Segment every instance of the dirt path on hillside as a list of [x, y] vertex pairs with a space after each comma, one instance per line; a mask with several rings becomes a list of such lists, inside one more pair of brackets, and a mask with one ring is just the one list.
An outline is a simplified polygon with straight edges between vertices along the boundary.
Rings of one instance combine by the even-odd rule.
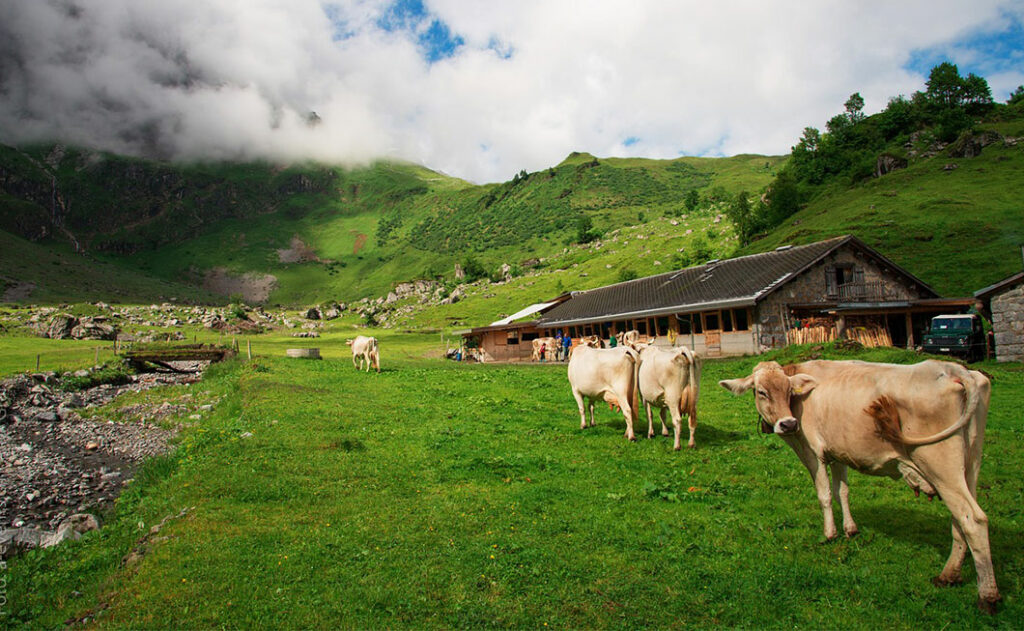
[[7, 303], [21, 302], [28, 299], [36, 286], [33, 282], [16, 282], [13, 286], [5, 290], [0, 298], [0, 302]]
[[352, 232], [355, 236], [355, 240], [353, 248], [353, 255], [358, 255], [361, 250], [364, 246], [368, 238], [367, 235], [353, 230]]
[[240, 276], [233, 275], [224, 268], [219, 267], [208, 271], [203, 279], [203, 289], [225, 296], [240, 294], [246, 302], [255, 303], [262, 303], [266, 301], [271, 293], [277, 286], [277, 278], [271, 274], [247, 273]]

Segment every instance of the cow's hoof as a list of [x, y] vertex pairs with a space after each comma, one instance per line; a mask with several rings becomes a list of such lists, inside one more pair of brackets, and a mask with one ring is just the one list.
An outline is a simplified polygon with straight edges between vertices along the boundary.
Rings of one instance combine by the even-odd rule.
[[653, 439], [655, 435], [654, 432], [649, 432], [647, 436], [648, 439]]
[[932, 584], [936, 587], [940, 588], [958, 586], [962, 585], [963, 583], [961, 576], [957, 575], [948, 579], [942, 575], [931, 578]]
[[[696, 449], [696, 444], [694, 443], [688, 443], [688, 449]], [[678, 450], [678, 447], [677, 448]]]
[[859, 535], [859, 530], [855, 528], [854, 529], [847, 531], [845, 531], [845, 534], [848, 539], [851, 539]]
[[681, 450], [681, 446], [680, 445], [676, 445], [675, 447], [674, 445], [674, 451], [679, 451]]
[[998, 605], [1001, 600], [1001, 596], [997, 595], [995, 597], [987, 598], [979, 597], [977, 603], [979, 610], [988, 615], [995, 615], [998, 610]]

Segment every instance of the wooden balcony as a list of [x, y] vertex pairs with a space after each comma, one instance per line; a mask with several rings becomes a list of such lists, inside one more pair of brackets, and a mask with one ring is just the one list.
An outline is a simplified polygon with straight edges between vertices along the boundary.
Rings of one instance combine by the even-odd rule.
[[828, 292], [827, 299], [843, 302], [880, 302], [897, 300], [900, 298], [895, 291], [884, 282], [874, 281], [870, 282], [854, 282], [842, 284], [832, 288]]

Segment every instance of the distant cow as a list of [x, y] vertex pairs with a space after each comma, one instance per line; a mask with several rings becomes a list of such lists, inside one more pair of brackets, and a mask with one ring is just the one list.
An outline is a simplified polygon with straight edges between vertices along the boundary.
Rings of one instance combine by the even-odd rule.
[[654, 437], [652, 406], [658, 407], [662, 428], [662, 435], [668, 435], [665, 417], [666, 410], [670, 413], [674, 429], [674, 450], [681, 449], [681, 423], [683, 414], [688, 415], [689, 435], [688, 447], [693, 448], [695, 444], [694, 435], [697, 424], [697, 406], [701, 368], [701, 362], [698, 355], [685, 346], [666, 350], [644, 345], [639, 351], [640, 363], [638, 374], [638, 385], [641, 398], [645, 404], [648, 421], [648, 437]]
[[374, 337], [358, 336], [353, 340], [347, 341], [346, 344], [351, 346], [353, 364], [357, 369], [362, 370], [365, 361], [365, 369], [367, 373], [372, 365], [380, 373], [378, 340]]
[[537, 338], [532, 341], [532, 354], [531, 358], [533, 361], [537, 361], [541, 359], [541, 354], [540, 356], [542, 345], [545, 349], [545, 352], [549, 359], [555, 357], [556, 340], [552, 337], [540, 337], [542, 338]]
[[616, 337], [619, 344], [631, 347], [638, 350], [640, 335], [636, 329], [628, 331], [616, 333]]
[[[990, 392], [990, 381], [982, 374], [953, 363], [930, 360], [913, 365], [876, 364], [857, 361], [811, 361], [784, 367], [774, 362], [759, 363], [750, 376], [719, 382], [736, 395], [753, 388], [763, 432], [779, 434], [796, 453], [812, 476], [824, 517], [824, 534], [829, 540], [837, 536], [831, 505], [833, 495], [838, 493], [847, 537], [859, 531], [850, 513], [846, 475], [848, 465], [866, 474], [903, 478], [915, 493], [941, 497], [953, 515], [952, 551], [942, 572], [932, 582], [938, 586], [961, 583], [961, 566], [969, 547], [976, 566], [980, 609], [993, 614], [999, 598], [989, 546], [988, 518], [975, 499]], [[831, 490], [825, 466], [832, 468]]]
[[585, 397], [589, 406], [591, 427], [595, 425], [594, 412], [594, 402], [598, 399], [617, 404], [621, 409], [626, 422], [625, 436], [630, 440], [635, 440], [634, 425], [639, 407], [635, 385], [638, 356], [636, 352], [628, 348], [605, 349], [595, 348], [585, 344], [575, 347], [568, 364], [568, 376], [573, 395], [576, 400], [581, 419], [581, 429], [587, 428], [584, 401]]

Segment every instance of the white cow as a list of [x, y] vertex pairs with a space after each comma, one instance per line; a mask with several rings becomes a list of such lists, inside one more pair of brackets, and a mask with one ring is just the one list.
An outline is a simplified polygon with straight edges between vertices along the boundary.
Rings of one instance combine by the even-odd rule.
[[639, 351], [640, 339], [639, 331], [634, 329], [629, 331], [621, 332], [617, 333], [616, 335], [619, 345], [623, 345], [631, 347]]
[[[777, 434], [795, 451], [813, 479], [824, 520], [824, 536], [830, 540], [838, 535], [832, 510], [832, 498], [838, 494], [846, 536], [851, 537], [859, 532], [850, 512], [847, 466], [867, 474], [902, 478], [915, 493], [940, 497], [952, 514], [952, 550], [943, 571], [932, 582], [938, 586], [961, 583], [961, 566], [969, 549], [975, 561], [980, 609], [993, 614], [1000, 597], [995, 578], [989, 542], [988, 518], [977, 502], [977, 486], [990, 393], [990, 381], [981, 373], [953, 363], [930, 360], [913, 365], [876, 364], [858, 361], [810, 361], [784, 367], [774, 362], [761, 362], [750, 376], [718, 382], [737, 395], [752, 389], [763, 432]], [[832, 469], [831, 489], [826, 467]]]
[[357, 369], [362, 370], [365, 361], [365, 370], [368, 372], [372, 364], [378, 373], [380, 372], [378, 340], [374, 337], [360, 336], [345, 343], [351, 347], [353, 364]]
[[543, 347], [547, 359], [552, 361], [555, 357], [556, 347], [556, 339], [553, 337], [542, 337], [532, 340], [532, 354], [531, 359], [538, 362], [541, 358], [541, 348]]
[[581, 419], [581, 429], [587, 428], [584, 401], [586, 397], [590, 411], [590, 426], [595, 426], [594, 411], [594, 401], [599, 399], [616, 404], [621, 408], [626, 422], [625, 438], [635, 441], [634, 426], [638, 409], [637, 395], [635, 386], [638, 363], [638, 354], [630, 348], [601, 349], [582, 344], [575, 347], [571, 355], [568, 366], [568, 376], [573, 395], [577, 403]]
[[645, 404], [648, 421], [648, 437], [654, 437], [652, 406], [658, 407], [662, 428], [662, 435], [669, 435], [665, 419], [666, 408], [670, 414], [674, 428], [674, 450], [681, 450], [681, 420], [684, 413], [688, 415], [689, 433], [688, 448], [695, 447], [694, 435], [697, 424], [696, 408], [698, 399], [701, 368], [701, 358], [685, 346], [664, 350], [649, 345], [640, 348], [640, 366], [638, 372], [638, 384], [640, 395]]

